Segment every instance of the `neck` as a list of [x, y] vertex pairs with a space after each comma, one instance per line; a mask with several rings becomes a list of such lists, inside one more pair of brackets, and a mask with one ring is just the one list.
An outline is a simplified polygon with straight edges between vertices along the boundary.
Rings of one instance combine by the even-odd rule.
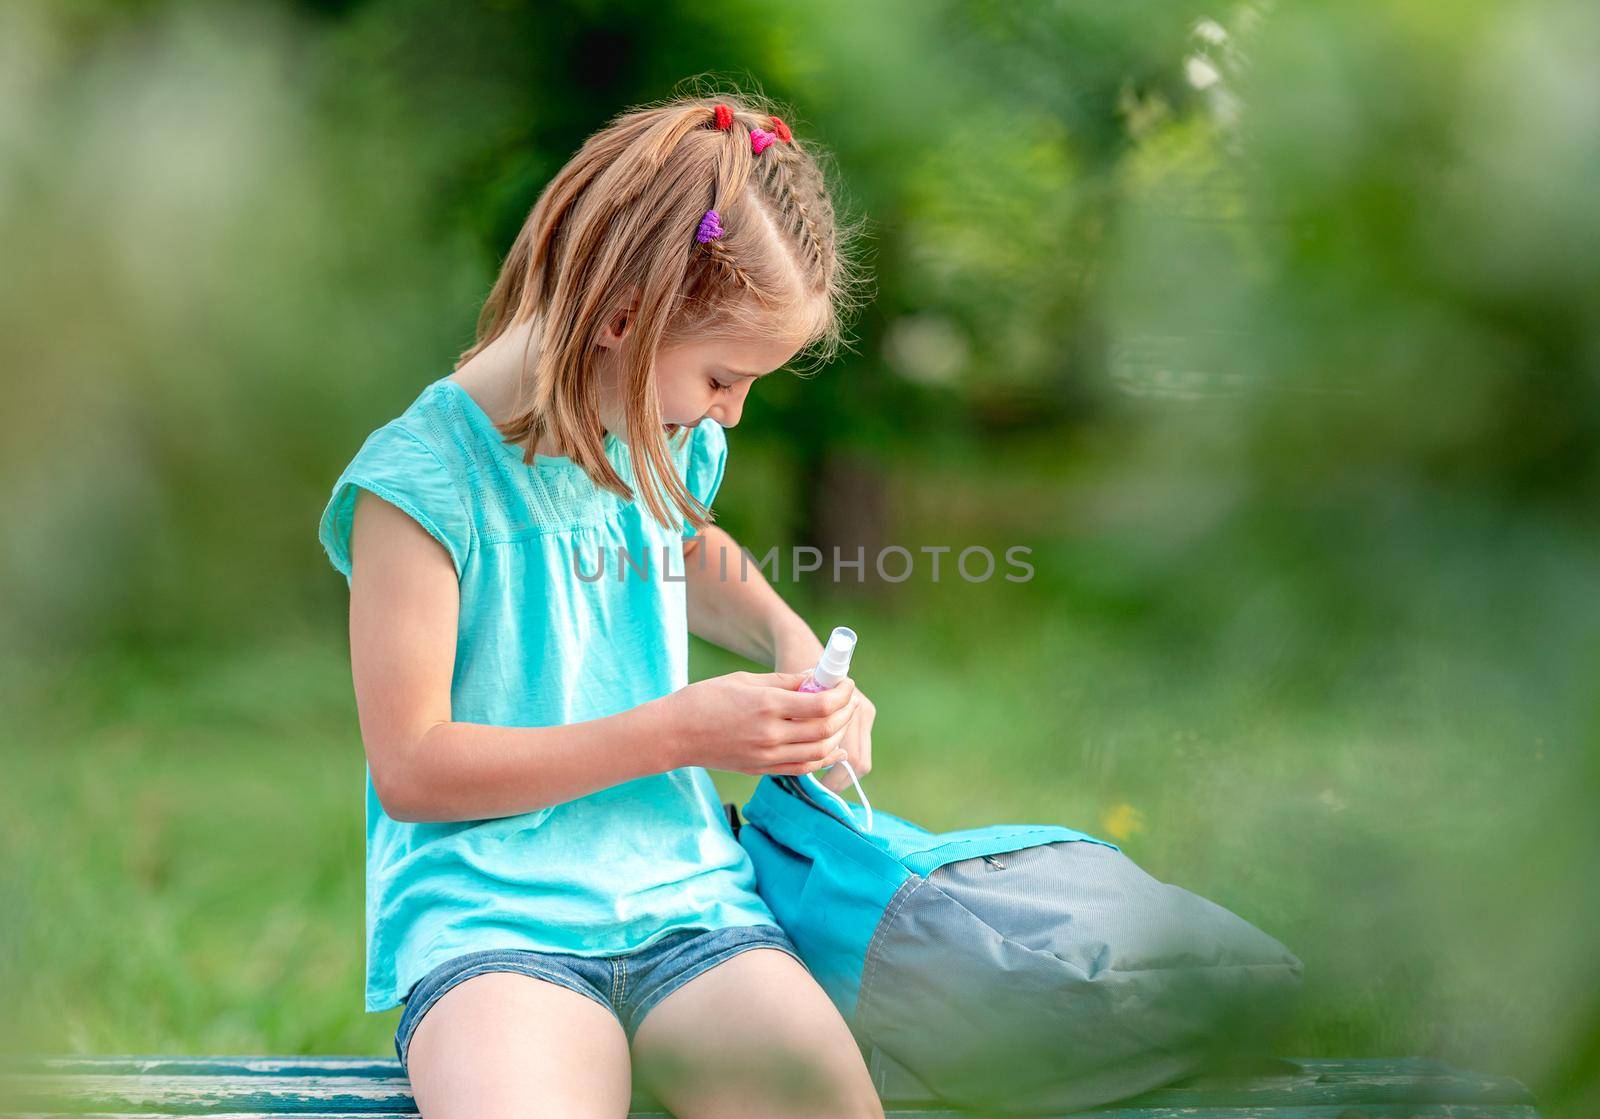
[[[467, 392], [496, 424], [503, 424], [521, 409], [524, 391], [524, 362], [530, 375], [537, 356], [537, 343], [532, 336], [536, 321], [531, 319], [510, 328], [449, 375]], [[538, 454], [555, 456], [560, 453], [545, 435], [535, 450]]]

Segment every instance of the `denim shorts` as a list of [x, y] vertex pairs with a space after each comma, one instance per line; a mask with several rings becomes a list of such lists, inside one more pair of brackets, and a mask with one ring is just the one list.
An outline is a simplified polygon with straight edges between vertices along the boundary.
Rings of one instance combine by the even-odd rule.
[[404, 1008], [395, 1036], [395, 1050], [404, 1070], [410, 1041], [423, 1016], [449, 989], [471, 977], [490, 972], [513, 972], [544, 979], [579, 992], [611, 1010], [622, 1025], [630, 1045], [641, 1020], [655, 1004], [709, 968], [745, 950], [762, 947], [778, 948], [800, 961], [797, 948], [781, 928], [771, 923], [715, 929], [694, 928], [676, 929], [655, 942], [630, 953], [608, 956], [592, 956], [521, 949], [488, 949], [457, 956], [434, 968], [414, 985], [404, 1000]]

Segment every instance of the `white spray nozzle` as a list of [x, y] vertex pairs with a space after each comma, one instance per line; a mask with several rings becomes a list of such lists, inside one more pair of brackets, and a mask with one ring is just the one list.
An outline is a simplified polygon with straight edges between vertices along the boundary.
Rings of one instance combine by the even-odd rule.
[[[811, 674], [810, 686], [822, 690], [833, 688], [847, 676], [857, 637], [852, 629], [840, 625], [832, 631], [818, 664]], [[856, 773], [847, 760], [841, 759], [839, 764], [843, 765], [851, 780], [865, 815], [867, 832], [873, 829], [873, 811]], [[854, 819], [854, 814], [849, 803], [819, 780], [813, 772], [806, 775], [816, 788], [831, 798], [843, 808], [847, 818]]]
[[857, 636], [851, 628], [840, 626], [833, 630], [813, 675], [814, 680], [824, 688], [831, 688], [847, 676]]

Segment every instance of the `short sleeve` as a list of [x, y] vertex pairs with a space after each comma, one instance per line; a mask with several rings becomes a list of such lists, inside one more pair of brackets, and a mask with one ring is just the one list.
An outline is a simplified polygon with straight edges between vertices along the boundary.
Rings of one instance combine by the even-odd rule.
[[349, 580], [352, 574], [350, 538], [358, 490], [366, 489], [406, 512], [446, 548], [460, 577], [470, 549], [471, 523], [468, 511], [453, 477], [434, 451], [418, 437], [403, 427], [389, 424], [373, 432], [338, 479], [319, 523], [319, 538], [333, 566]]
[[[724, 475], [727, 456], [726, 434], [721, 424], [707, 417], [693, 428], [685, 479], [686, 486], [691, 494], [707, 508], [711, 507]], [[685, 539], [694, 536], [698, 530], [686, 518], [683, 531]]]

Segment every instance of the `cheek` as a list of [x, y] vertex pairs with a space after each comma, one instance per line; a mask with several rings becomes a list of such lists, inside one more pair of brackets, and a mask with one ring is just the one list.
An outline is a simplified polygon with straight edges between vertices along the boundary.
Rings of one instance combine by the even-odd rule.
[[657, 395], [662, 415], [669, 420], [689, 421], [700, 415], [708, 405], [710, 397], [709, 386], [700, 387], [698, 379], [691, 377], [658, 380]]
[[693, 401], [695, 395], [693, 382], [686, 379], [682, 379], [669, 382], [662, 386], [660, 396], [664, 403], [668, 402], [680, 405]]

